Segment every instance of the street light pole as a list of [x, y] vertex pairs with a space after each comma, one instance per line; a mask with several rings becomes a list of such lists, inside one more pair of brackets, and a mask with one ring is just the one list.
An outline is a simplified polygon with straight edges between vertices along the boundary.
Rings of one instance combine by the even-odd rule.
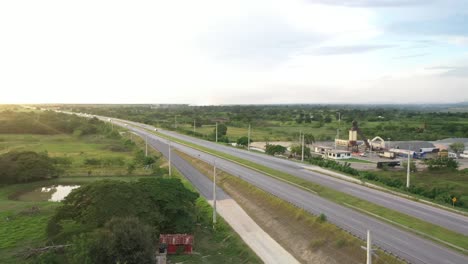
[[217, 144], [218, 140], [218, 122], [216, 122], [215, 132], [216, 136], [215, 134], [216, 138], [215, 140]]
[[410, 171], [411, 163], [410, 159], [411, 153], [411, 147], [409, 147], [408, 152], [407, 170], [407, 177], [406, 188], [409, 188], [410, 186]]
[[372, 264], [372, 251], [371, 246], [372, 248], [371, 234], [370, 230], [367, 230], [367, 259], [366, 264]]
[[216, 160], [214, 160], [213, 173], [213, 225], [217, 224], [216, 223], [217, 210], [216, 209]]
[[196, 121], [194, 119], [194, 124], [193, 131], [196, 132]]

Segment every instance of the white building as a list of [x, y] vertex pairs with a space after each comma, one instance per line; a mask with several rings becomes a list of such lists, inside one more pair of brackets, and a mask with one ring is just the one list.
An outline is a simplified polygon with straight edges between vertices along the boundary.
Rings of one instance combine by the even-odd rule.
[[349, 151], [339, 150], [331, 149], [333, 150], [328, 150], [326, 154], [326, 157], [332, 159], [339, 160], [346, 159], [350, 159], [351, 157], [351, 152]]

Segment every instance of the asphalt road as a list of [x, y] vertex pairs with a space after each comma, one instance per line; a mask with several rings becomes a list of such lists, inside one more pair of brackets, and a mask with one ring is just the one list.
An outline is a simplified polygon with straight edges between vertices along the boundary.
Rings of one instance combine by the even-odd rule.
[[[332, 177], [302, 168], [300, 163], [244, 150], [222, 145], [207, 141], [183, 135], [174, 132], [161, 130], [159, 128], [158, 132], [208, 148], [248, 160], [267, 167], [275, 169], [318, 184], [359, 198], [385, 207], [414, 217], [428, 222], [468, 236], [468, 217], [439, 208], [411, 200], [385, 192]], [[151, 129], [155, 127], [139, 124], [141, 126], [146, 126]]]
[[[216, 159], [216, 163], [219, 168], [233, 175], [241, 178], [262, 189], [307, 211], [316, 215], [323, 213], [327, 216], [328, 221], [359, 237], [364, 239], [368, 228], [372, 232], [374, 244], [412, 263], [425, 263], [444, 264], [455, 263], [464, 264], [468, 263], [468, 257], [445, 247], [400, 229], [374, 218], [334, 203], [299, 188], [239, 165], [190, 148], [176, 143], [172, 142], [173, 147], [183, 152], [211, 163]], [[172, 164], [182, 172], [200, 191], [205, 197], [210, 197], [212, 182], [174, 153], [172, 157]], [[149, 133], [139, 128], [128, 126], [126, 127], [143, 137], [147, 136], [149, 144], [157, 149], [167, 156], [168, 150], [167, 140]], [[223, 192], [218, 187], [219, 193]]]

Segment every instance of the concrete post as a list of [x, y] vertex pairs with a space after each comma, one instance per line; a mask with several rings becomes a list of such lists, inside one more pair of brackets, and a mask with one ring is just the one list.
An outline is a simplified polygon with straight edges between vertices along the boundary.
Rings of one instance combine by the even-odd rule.
[[372, 251], [371, 246], [372, 248], [371, 234], [370, 230], [367, 230], [367, 259], [366, 264], [372, 264]]

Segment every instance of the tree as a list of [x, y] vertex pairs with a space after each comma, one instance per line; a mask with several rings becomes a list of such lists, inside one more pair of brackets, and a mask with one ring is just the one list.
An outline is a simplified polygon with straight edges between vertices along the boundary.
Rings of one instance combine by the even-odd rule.
[[[244, 136], [239, 138], [238, 137], [237, 144], [238, 145], [242, 146], [246, 146], [248, 145], [248, 141], [249, 141], [248, 137]], [[252, 143], [252, 141], [250, 138], [250, 143]]]
[[72, 247], [69, 253], [72, 263], [101, 263], [105, 264], [124, 263], [130, 264], [147, 263], [154, 263], [155, 259], [155, 236], [152, 234], [151, 227], [143, 223], [137, 217], [127, 217], [125, 218], [113, 218], [106, 223], [103, 228], [95, 230], [92, 233], [84, 234], [73, 240]]
[[58, 235], [62, 229], [63, 220], [69, 220], [90, 229], [101, 227], [113, 217], [122, 217], [137, 216], [143, 222], [153, 227], [153, 232], [157, 234], [161, 232], [191, 232], [195, 221], [195, 200], [198, 198], [198, 194], [186, 189], [178, 179], [150, 178], [152, 179], [141, 179], [135, 182], [112, 181], [108, 180], [94, 182], [83, 186], [71, 192], [64, 200], [62, 206], [58, 208], [48, 224], [47, 231], [50, 237]]
[[[292, 146], [291, 147], [291, 153], [295, 156], [302, 156], [302, 146], [300, 145], [294, 145]], [[311, 151], [309, 147], [305, 146], [304, 147], [304, 158], [308, 158], [311, 157]]]
[[315, 143], [315, 137], [311, 134], [304, 134], [304, 141], [306, 145], [309, 145]]
[[464, 143], [458, 142], [454, 142], [456, 143], [451, 144], [450, 147], [454, 152], [458, 154], [459, 153], [463, 152], [465, 149], [465, 147]]
[[54, 159], [50, 158], [47, 153], [38, 153], [30, 151], [26, 151], [22, 152], [11, 152], [1, 155], [0, 156], [0, 183], [18, 183], [44, 179], [54, 178], [58, 177], [60, 170], [55, 165]]
[[283, 146], [280, 145], [276, 145], [268, 144], [267, 143], [265, 152], [270, 155], [284, 154], [286, 152], [287, 148]]
[[[218, 138], [219, 138], [226, 135], [227, 133], [227, 126], [224, 124], [218, 124], [217, 126]], [[216, 136], [216, 128], [214, 128], [213, 132]]]

